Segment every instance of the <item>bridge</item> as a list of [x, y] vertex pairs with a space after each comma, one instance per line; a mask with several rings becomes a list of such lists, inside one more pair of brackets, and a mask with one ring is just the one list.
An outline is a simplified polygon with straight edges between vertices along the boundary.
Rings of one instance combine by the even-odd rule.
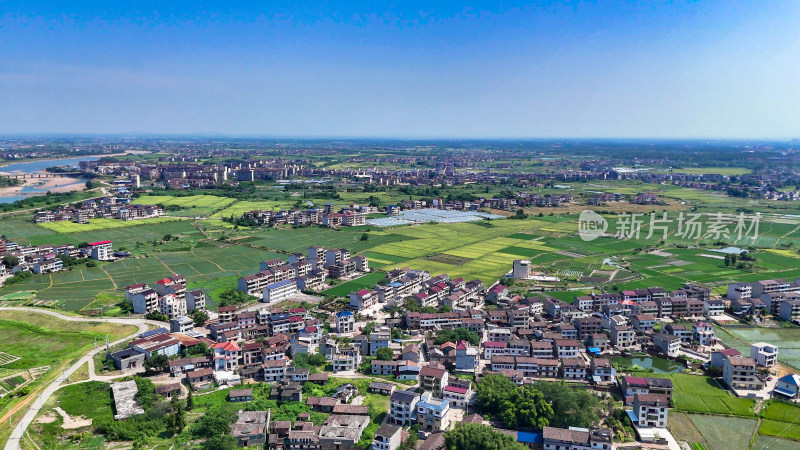
[[66, 177], [77, 177], [83, 174], [82, 172], [65, 172], [55, 173], [45, 172], [43, 173], [24, 173], [16, 174], [12, 173], [0, 174], [0, 177], [6, 178], [21, 179], [53, 178]]

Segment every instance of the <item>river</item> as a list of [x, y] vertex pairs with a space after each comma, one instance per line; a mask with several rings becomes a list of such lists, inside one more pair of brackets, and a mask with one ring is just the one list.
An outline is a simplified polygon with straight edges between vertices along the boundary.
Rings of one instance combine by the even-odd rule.
[[[20, 174], [36, 173], [44, 171], [48, 167], [60, 166], [78, 167], [79, 161], [95, 161], [100, 159], [100, 156], [87, 156], [83, 157], [41, 160], [18, 163], [14, 163], [0, 167], [0, 172], [8, 172]], [[22, 189], [12, 195], [0, 196], [0, 203], [11, 203], [35, 195], [43, 194], [52, 189], [51, 187], [43, 187], [35, 186], [38, 180], [34, 179], [28, 181]], [[84, 184], [86, 180], [80, 179], [77, 181], [60, 186], [76, 186]]]
[[0, 172], [33, 173], [42, 171], [49, 167], [60, 166], [78, 167], [79, 161], [95, 161], [100, 159], [102, 157], [96, 156], [86, 156], [84, 157], [41, 160], [18, 163], [14, 163], [4, 166], [0, 166]]

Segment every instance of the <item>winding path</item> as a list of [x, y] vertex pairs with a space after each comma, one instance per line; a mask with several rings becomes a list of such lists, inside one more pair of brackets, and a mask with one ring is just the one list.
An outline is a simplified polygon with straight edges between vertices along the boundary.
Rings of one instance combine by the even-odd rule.
[[[33, 421], [36, 415], [46, 402], [69, 378], [79, 368], [84, 364], [88, 364], [89, 370], [89, 380], [108, 381], [112, 379], [130, 375], [130, 372], [114, 376], [97, 376], [94, 371], [94, 364], [93, 357], [98, 353], [104, 351], [103, 346], [89, 352], [68, 368], [41, 391], [36, 397], [25, 414], [14, 428], [5, 446], [5, 450], [16, 450], [21, 448], [20, 443], [28, 427]], [[64, 315], [51, 310], [21, 307], [0, 307], [0, 311], [27, 311], [50, 315], [66, 321], [77, 322], [103, 322], [137, 326], [138, 330], [134, 333], [110, 343], [111, 346], [124, 342], [136, 335], [148, 330], [148, 325], [163, 326], [163, 323], [143, 319], [129, 318], [84, 318]], [[25, 407], [29, 403], [24, 403], [8, 413], [12, 414], [21, 407]]]

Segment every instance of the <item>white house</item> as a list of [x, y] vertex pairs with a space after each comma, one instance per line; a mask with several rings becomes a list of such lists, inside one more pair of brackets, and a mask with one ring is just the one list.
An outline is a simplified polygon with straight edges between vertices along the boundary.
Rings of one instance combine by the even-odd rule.
[[267, 285], [263, 290], [263, 296], [262, 301], [266, 303], [278, 302], [294, 295], [298, 293], [297, 286], [294, 280], [288, 279]]
[[763, 342], [759, 342], [752, 345], [751, 348], [750, 357], [755, 361], [758, 366], [767, 367], [771, 367], [777, 365], [778, 348], [777, 346]]

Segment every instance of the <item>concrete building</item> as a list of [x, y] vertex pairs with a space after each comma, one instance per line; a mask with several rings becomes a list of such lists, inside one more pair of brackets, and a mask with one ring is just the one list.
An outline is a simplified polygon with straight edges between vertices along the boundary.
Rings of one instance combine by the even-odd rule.
[[336, 332], [341, 333], [350, 333], [354, 331], [355, 323], [355, 318], [353, 313], [349, 311], [342, 311], [335, 314], [335, 326]]
[[136, 381], [131, 380], [127, 381], [117, 382], [111, 384], [112, 395], [114, 400], [114, 420], [124, 420], [134, 415], [144, 414], [144, 410], [138, 404], [135, 397], [138, 392]]
[[427, 431], [438, 431], [447, 430], [449, 423], [449, 419], [448, 415], [450, 408], [449, 400], [434, 397], [429, 393], [424, 393], [416, 406], [416, 421], [422, 430]]
[[91, 258], [95, 260], [102, 261], [108, 260], [112, 258], [113, 251], [112, 248], [112, 241], [100, 241], [98, 242], [90, 243], [88, 244], [90, 251]]
[[518, 259], [513, 261], [512, 278], [519, 279], [529, 279], [531, 276], [531, 261]]
[[194, 323], [193, 320], [186, 316], [178, 316], [170, 320], [170, 332], [177, 333], [185, 333], [193, 331], [194, 327]]
[[402, 427], [387, 422], [381, 425], [376, 432], [372, 444], [372, 450], [396, 450], [402, 443]]
[[777, 364], [778, 348], [777, 346], [763, 342], [759, 342], [752, 345], [751, 348], [750, 356], [758, 366], [765, 367], [772, 367]]
[[658, 334], [653, 337], [653, 342], [654, 346], [660, 350], [664, 354], [670, 357], [676, 357], [680, 349], [681, 343], [681, 338], [677, 336], [670, 335], [664, 334]]
[[723, 379], [728, 386], [735, 389], [757, 390], [763, 388], [764, 382], [757, 376], [756, 365], [755, 361], [751, 358], [735, 357], [726, 357], [723, 363]]
[[193, 312], [196, 310], [206, 310], [206, 296], [203, 291], [198, 289], [198, 290], [187, 291], [185, 295], [186, 304], [187, 312]]
[[264, 286], [262, 300], [265, 303], [271, 303], [283, 300], [297, 294], [298, 292], [297, 286], [294, 280], [289, 279], [270, 284], [265, 287]]
[[668, 411], [669, 405], [666, 397], [658, 394], [634, 394], [633, 412], [635, 413], [635, 424], [641, 427], [667, 428], [667, 423]]
[[395, 391], [390, 398], [389, 422], [393, 424], [403, 426], [412, 425], [416, 420], [416, 407], [420, 399], [419, 393], [403, 390], [401, 391]]

